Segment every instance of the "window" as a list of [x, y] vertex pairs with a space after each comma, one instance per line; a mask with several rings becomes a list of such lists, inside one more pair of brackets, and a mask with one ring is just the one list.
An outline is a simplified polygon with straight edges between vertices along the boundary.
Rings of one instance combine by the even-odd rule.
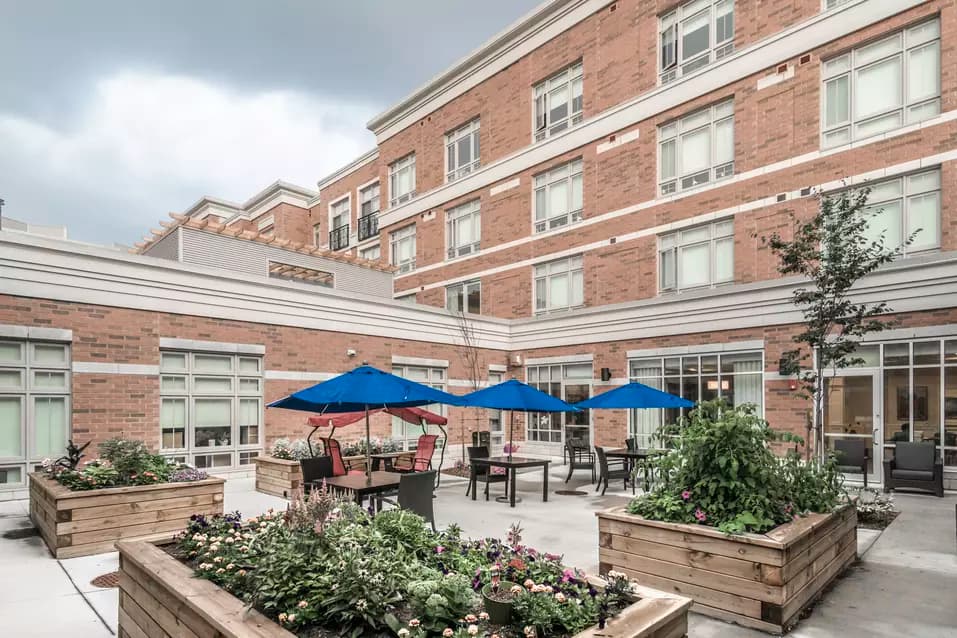
[[825, 4], [824, 6], [825, 10], [833, 9], [850, 1], [851, 0], [825, 0]]
[[734, 240], [732, 219], [686, 229], [659, 237], [659, 291], [677, 291], [712, 286], [733, 281], [734, 271], [733, 252]]
[[579, 159], [534, 176], [534, 232], [541, 232], [581, 221], [583, 216], [583, 161]]
[[827, 147], [843, 144], [894, 129], [938, 115], [940, 111], [940, 21], [935, 19], [910, 28], [827, 61], [823, 63], [822, 146]]
[[[439, 367], [431, 367], [407, 365], [393, 365], [393, 374], [428, 386], [442, 391], [446, 391], [446, 369]], [[403, 450], [416, 450], [418, 437], [425, 433], [441, 435], [441, 430], [438, 426], [432, 425], [423, 426], [411, 424], [397, 417], [392, 417], [392, 437], [400, 441]], [[435, 413], [445, 415], [445, 406], [441, 404], [430, 404], [421, 407]], [[440, 436], [437, 442], [437, 447], [441, 447], [444, 439]]]
[[467, 175], [480, 167], [480, 119], [475, 119], [458, 129], [446, 135], [446, 164], [447, 168], [446, 181], [451, 182]]
[[449, 210], [447, 214], [447, 255], [449, 259], [466, 255], [472, 254], [480, 249], [481, 230], [480, 207], [480, 200], [477, 199]]
[[[629, 362], [629, 379], [696, 402], [711, 400], [721, 397], [733, 405], [755, 404], [759, 415], [763, 415], [763, 351], [711, 354], [636, 359]], [[652, 436], [661, 426], [675, 424], [686, 410], [675, 408], [663, 409], [636, 409], [630, 411], [629, 435], [639, 437], [639, 447], [659, 447], [652, 444]]]
[[378, 234], [378, 214], [380, 207], [380, 188], [378, 182], [360, 190], [359, 194], [360, 204], [360, 216], [358, 220], [358, 240], [362, 241]]
[[[592, 367], [591, 362], [581, 364], [562, 364], [527, 367], [527, 384], [571, 404], [588, 399], [591, 395]], [[582, 441], [587, 448], [589, 441], [590, 409], [572, 413], [529, 413], [527, 440], [554, 443], [561, 443], [570, 439]]]
[[659, 76], [662, 85], [707, 65], [728, 55], [734, 51], [734, 0], [693, 0], [660, 17], [659, 22], [660, 45]]
[[414, 224], [413, 224], [390, 233], [390, 243], [391, 259], [390, 263], [398, 268], [398, 273], [404, 273], [409, 272], [415, 269], [416, 251], [416, 229]]
[[376, 244], [376, 245], [361, 249], [359, 252], [359, 256], [364, 259], [372, 261], [379, 261], [381, 257], [380, 245]]
[[538, 313], [566, 310], [583, 305], [583, 262], [582, 255], [575, 256], [534, 266], [535, 312]]
[[939, 169], [928, 171], [872, 184], [866, 211], [869, 216], [868, 235], [871, 240], [878, 240], [883, 235], [886, 246], [893, 248], [899, 246], [911, 234], [916, 232], [913, 243], [903, 248], [904, 256], [940, 248], [940, 173]]
[[216, 468], [250, 464], [262, 447], [263, 385], [263, 359], [258, 356], [192, 352], [162, 351], [160, 373], [160, 419], [161, 451], [168, 455], [188, 458], [197, 468]]
[[581, 123], [583, 115], [583, 63], [579, 62], [534, 86], [534, 140], [539, 141]]
[[332, 250], [339, 250], [349, 246], [351, 207], [350, 197], [348, 196], [330, 204], [330, 219], [329, 248]]
[[412, 153], [390, 165], [390, 206], [395, 206], [403, 203], [415, 197], [416, 180], [415, 167], [415, 154]]
[[696, 112], [658, 128], [659, 152], [659, 175], [660, 193], [664, 195], [691, 188], [716, 180], [732, 176], [734, 172], [734, 102], [729, 100]]
[[[489, 426], [491, 451], [494, 454], [498, 454], [499, 450], [503, 450], [505, 432], [503, 427], [502, 410], [498, 409], [488, 409]], [[488, 386], [496, 385], [503, 382], [503, 373], [491, 371], [488, 374]]]
[[319, 247], [323, 238], [322, 229], [321, 224], [313, 224], [313, 238], [314, 246]]
[[479, 280], [450, 285], [446, 289], [446, 305], [447, 309], [454, 313], [462, 313], [481, 314], [481, 285]]
[[26, 341], [0, 340], [0, 491], [5, 487], [22, 487], [32, 466], [45, 458], [57, 458], [62, 455], [70, 435], [70, 364], [70, 346], [66, 344]]

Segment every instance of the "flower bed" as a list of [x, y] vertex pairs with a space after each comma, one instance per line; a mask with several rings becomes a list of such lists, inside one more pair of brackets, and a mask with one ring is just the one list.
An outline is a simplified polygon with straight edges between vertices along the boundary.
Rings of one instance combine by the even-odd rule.
[[[411, 638], [430, 636], [547, 636], [568, 637], [588, 634], [594, 625], [605, 625], [601, 635], [632, 636], [683, 636], [686, 630], [686, 614], [691, 600], [632, 586], [623, 575], [611, 574], [606, 586], [600, 586], [577, 571], [563, 567], [558, 556], [543, 554], [522, 545], [518, 528], [512, 528], [507, 543], [492, 539], [464, 540], [454, 526], [438, 534], [428, 531], [420, 517], [402, 510], [392, 510], [373, 516], [351, 504], [340, 502], [322, 490], [314, 490], [306, 501], [295, 500], [285, 515], [268, 514], [244, 522], [237, 514], [211, 519], [196, 519], [176, 546], [166, 549], [182, 562], [176, 569], [183, 579], [191, 573], [231, 593], [275, 622], [267, 631], [285, 629], [301, 637], [396, 635]], [[508, 622], [493, 626], [481, 593], [490, 594], [510, 605]], [[122, 553], [146, 554], [153, 563], [144, 572], [156, 572], [157, 550], [123, 545]], [[218, 612], [207, 607], [199, 616], [216, 619]], [[209, 593], [214, 588], [193, 598], [217, 602]], [[215, 630], [232, 637], [227, 624]], [[160, 585], [176, 591], [176, 583]], [[174, 570], [163, 568], [163, 576]]]

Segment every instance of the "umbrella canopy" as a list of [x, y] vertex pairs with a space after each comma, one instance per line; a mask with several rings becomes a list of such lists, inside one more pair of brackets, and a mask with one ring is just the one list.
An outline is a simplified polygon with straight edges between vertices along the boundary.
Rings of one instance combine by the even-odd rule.
[[[400, 418], [409, 423], [416, 425], [426, 424], [443, 425], [447, 424], [447, 418], [440, 415], [418, 407], [397, 408], [389, 407], [382, 409], [370, 410], [370, 414], [377, 412], [383, 412]], [[308, 425], [323, 427], [333, 427], [337, 428], [349, 425], [365, 418], [365, 411], [338, 413], [323, 415], [310, 416], [307, 421]]]
[[267, 407], [281, 408], [325, 414], [354, 412], [389, 407], [414, 407], [437, 403], [461, 405], [460, 397], [402, 378], [364, 364], [351, 371], [297, 392], [271, 403]]
[[458, 398], [463, 406], [537, 412], [557, 412], [578, 411], [578, 408], [522, 382], [512, 379], [493, 386], [476, 391]]
[[692, 408], [695, 404], [691, 401], [636, 382], [632, 382], [623, 386], [604, 392], [584, 401], [579, 402], [573, 405], [581, 409], [621, 409], [644, 408]]

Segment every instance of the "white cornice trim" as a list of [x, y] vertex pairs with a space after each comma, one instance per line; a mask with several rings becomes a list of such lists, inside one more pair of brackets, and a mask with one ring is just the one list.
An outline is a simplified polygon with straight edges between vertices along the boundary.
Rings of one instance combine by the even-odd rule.
[[440, 359], [426, 358], [406, 356], [392, 355], [392, 363], [396, 365], [408, 365], [439, 368], [449, 368], [449, 360]]
[[524, 367], [540, 365], [561, 364], [586, 363], [592, 363], [594, 358], [594, 354], [589, 353], [585, 354], [573, 354], [547, 357], [527, 358], [524, 362]]
[[227, 219], [227, 224], [242, 219], [251, 220], [266, 212], [277, 205], [287, 203], [304, 208], [308, 208], [310, 202], [318, 197], [318, 193], [307, 188], [279, 180], [260, 191], [241, 204], [222, 199], [209, 196], [203, 197], [184, 212], [185, 216], [201, 219], [211, 214]]
[[317, 184], [317, 188], [320, 198], [322, 189], [365, 166], [379, 157], [379, 153], [378, 148], [373, 148], [334, 172], [318, 180]]
[[778, 62], [788, 60], [922, 3], [927, 0], [897, 0], [893, 2], [869, 1], [848, 5], [841, 10], [824, 12], [738, 51], [695, 72], [607, 110], [560, 134], [524, 148], [511, 155], [482, 167], [468, 176], [440, 186], [402, 205], [380, 213], [380, 227], [387, 227], [498, 182], [508, 180], [518, 173], [645, 121], [653, 116], [715, 91], [739, 79], [762, 73]]
[[0, 324], [0, 338], [47, 341], [72, 342], [73, 338], [72, 330], [66, 329], [51, 328], [34, 326]]
[[202, 352], [215, 352], [235, 354], [263, 355], [267, 351], [263, 344], [247, 344], [199, 340], [165, 337], [161, 337], [159, 344], [160, 349], [182, 350]]
[[615, 0], [549, 0], [508, 27], [490, 40], [387, 110], [371, 119], [366, 126], [375, 133], [379, 145], [426, 114], [432, 112], [504, 69], [613, 2]]
[[661, 356], [671, 356], [687, 354], [699, 354], [731, 352], [754, 350], [764, 350], [765, 344], [764, 340], [748, 340], [744, 341], [734, 341], [722, 343], [655, 348], [626, 351], [626, 357], [630, 359]]
[[160, 370], [158, 365], [138, 364], [128, 364], [97, 362], [90, 362], [74, 361], [72, 364], [72, 372], [75, 374], [99, 374], [122, 375], [149, 376], [158, 376]]

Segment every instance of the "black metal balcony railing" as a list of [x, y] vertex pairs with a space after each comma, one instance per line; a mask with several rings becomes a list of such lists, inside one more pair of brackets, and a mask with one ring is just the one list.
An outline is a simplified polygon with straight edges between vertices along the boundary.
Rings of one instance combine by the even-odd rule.
[[368, 215], [360, 217], [358, 220], [358, 240], [361, 241], [374, 236], [378, 234], [378, 216], [376, 212]]
[[329, 248], [332, 250], [339, 250], [349, 247], [350, 229], [349, 225], [344, 225], [329, 231]]

